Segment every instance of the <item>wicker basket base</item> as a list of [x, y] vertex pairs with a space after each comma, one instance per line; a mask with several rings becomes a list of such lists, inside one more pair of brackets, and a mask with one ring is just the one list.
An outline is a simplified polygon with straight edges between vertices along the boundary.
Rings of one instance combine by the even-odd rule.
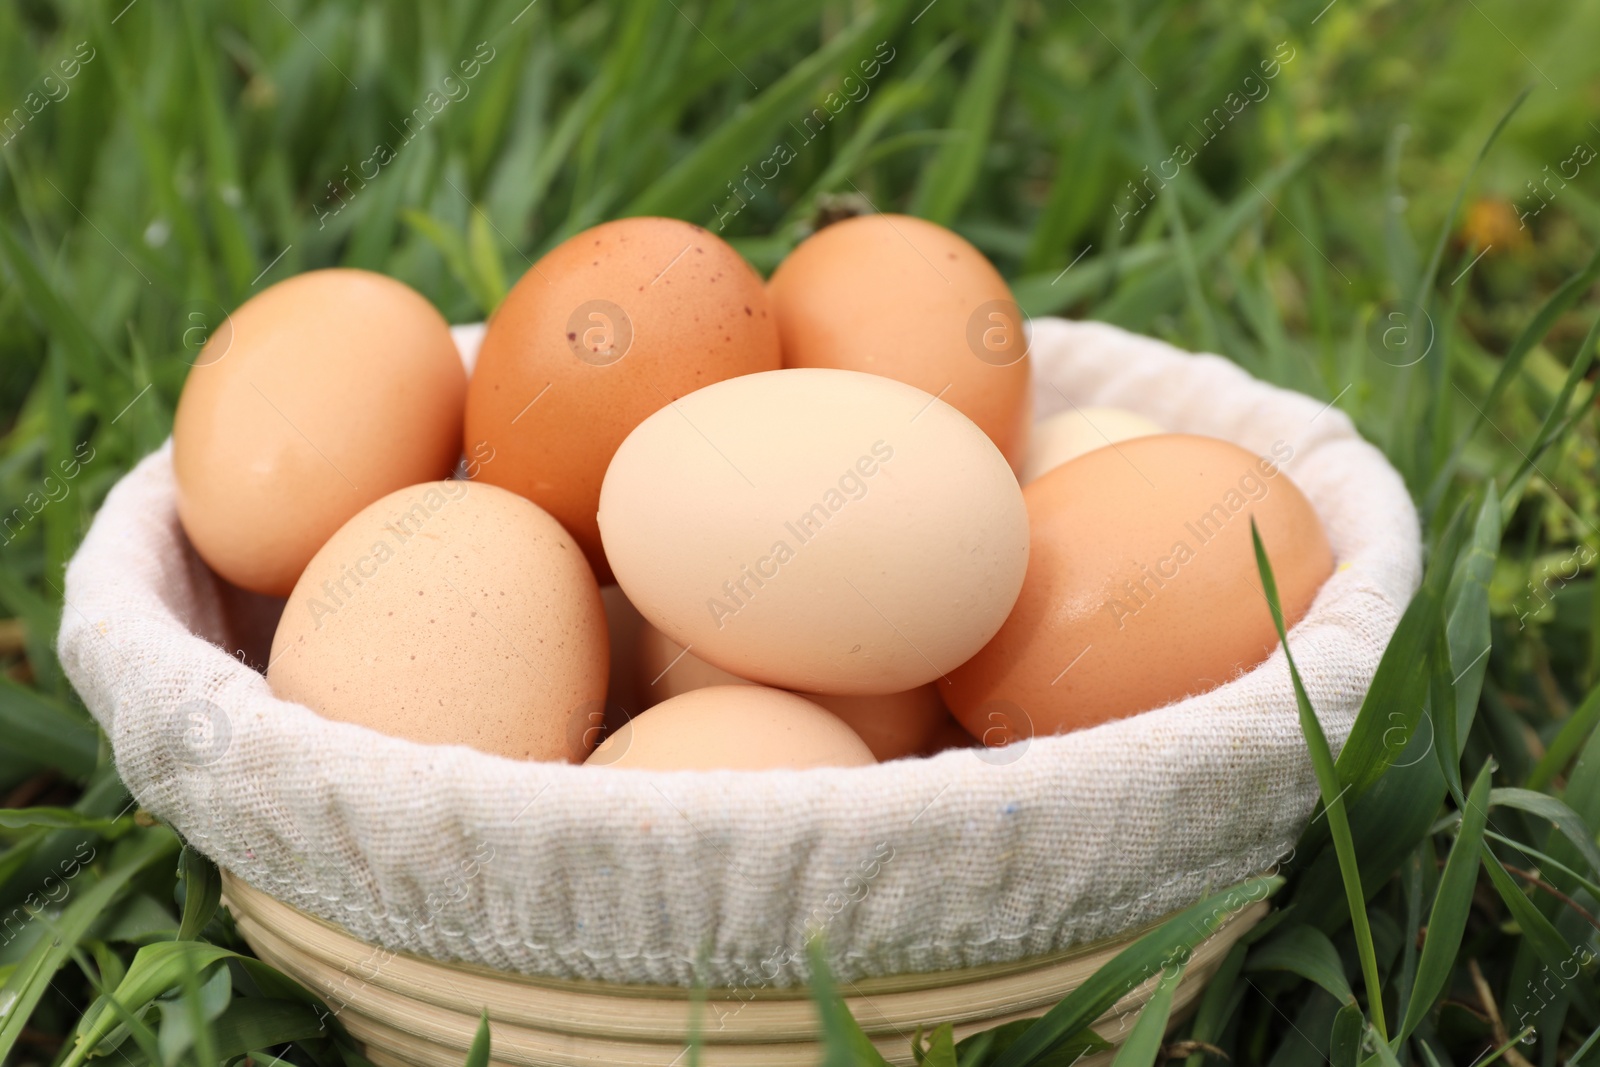
[[[481, 1011], [489, 1012], [493, 1063], [509, 1067], [671, 1067], [685, 1062], [692, 1015], [688, 989], [543, 979], [375, 949], [330, 924], [288, 906], [225, 874], [225, 899], [243, 936], [259, 956], [328, 1001], [377, 1067], [459, 1067], [476, 1030]], [[1008, 1021], [1042, 1014], [1143, 933], [1137, 930], [1124, 937], [1014, 964], [850, 983], [843, 990], [849, 1008], [890, 1064], [910, 1064], [912, 1034], [952, 1021], [958, 1039]], [[815, 1008], [804, 988], [756, 991], [710, 990], [700, 1017], [701, 1063], [711, 1067], [809, 1067], [820, 1061]], [[1263, 901], [1238, 912], [1217, 934], [1196, 948], [1176, 993], [1172, 1018], [1184, 1018], [1230, 947], [1269, 910]], [[1116, 1044], [1154, 988], [1153, 980], [1126, 996], [1095, 1025], [1104, 1038]], [[1092, 1067], [1111, 1058], [1110, 1052], [1080, 1061], [1081, 1067]]]

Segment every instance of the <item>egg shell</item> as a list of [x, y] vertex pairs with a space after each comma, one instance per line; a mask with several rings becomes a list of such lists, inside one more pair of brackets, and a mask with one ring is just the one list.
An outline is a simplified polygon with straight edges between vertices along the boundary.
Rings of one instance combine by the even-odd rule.
[[646, 708], [693, 690], [715, 686], [755, 685], [755, 683], [710, 664], [668, 637], [646, 621], [642, 626], [638, 643], [638, 655], [635, 691], [640, 695], [641, 706]]
[[[867, 696], [797, 693], [838, 717], [866, 742], [877, 760], [885, 761], [926, 753], [947, 726], [962, 730], [949, 714], [933, 683], [899, 693]], [[756, 684], [709, 664], [646, 622], [638, 640], [639, 658], [638, 685], [645, 708], [694, 690], [716, 686], [752, 686]]]
[[1034, 423], [1028, 450], [1028, 457], [1021, 476], [1022, 484], [1026, 485], [1048, 471], [1087, 452], [1137, 437], [1163, 433], [1163, 428], [1151, 420], [1135, 413], [1115, 408], [1073, 408]]
[[312, 556], [339, 527], [364, 507], [400, 487], [447, 476], [459, 457], [466, 375], [445, 320], [426, 299], [399, 281], [363, 270], [331, 269], [308, 272], [271, 286], [236, 309], [208, 340], [185, 383], [173, 423], [173, 454], [179, 519], [196, 551], [222, 578], [251, 591], [285, 597]]
[[496, 456], [474, 476], [526, 496], [555, 516], [583, 547], [600, 582], [610, 581], [595, 518], [602, 477], [618, 445], [644, 418], [679, 397], [718, 380], [780, 367], [777, 331], [760, 276], [725, 242], [697, 225], [661, 218], [626, 218], [586, 230], [553, 249], [522, 277], [490, 320], [468, 391], [464, 435], [468, 455], [481, 445]]
[[606, 714], [619, 724], [643, 709], [637, 684], [637, 666], [642, 632], [649, 626], [616, 584], [608, 584], [600, 588], [608, 628], [609, 674], [606, 698]]
[[960, 729], [945, 706], [935, 684], [930, 683], [901, 693], [878, 695], [801, 694], [838, 717], [866, 742], [877, 760], [886, 761], [925, 754], [935, 747], [951, 726]]
[[867, 744], [839, 719], [808, 700], [785, 691], [756, 686], [716, 686], [690, 691], [654, 706], [608, 737], [588, 759], [588, 765], [650, 770], [758, 770], [762, 769], [865, 766], [876, 762]]
[[952, 749], [969, 749], [982, 747], [982, 742], [971, 734], [958, 720], [952, 716], [940, 726], [921, 755], [930, 756]]
[[1013, 473], [991, 441], [957, 410], [916, 388], [876, 375], [832, 369], [791, 369], [736, 378], [707, 387], [646, 419], [618, 449], [602, 488], [599, 523], [618, 582], [648, 621], [702, 659], [744, 679], [805, 692], [857, 694], [895, 693], [927, 683], [969, 658], [998, 630], [1020, 589], [1028, 553], [1026, 509]]
[[1003, 628], [981, 652], [949, 674], [945, 701], [970, 732], [991, 744], [996, 722], [1008, 725], [1010, 739], [1079, 729], [1161, 706], [1224, 683], [1264, 661], [1278, 643], [1254, 557], [1250, 524], [1254, 517], [1274, 568], [1286, 622], [1290, 627], [1307, 611], [1334, 564], [1324, 530], [1311, 504], [1278, 465], [1293, 454], [1281, 443], [1268, 458], [1216, 438], [1166, 434], [1144, 437], [1087, 453], [1047, 473], [1024, 489], [1033, 543], [1024, 588]]
[[1024, 462], [1029, 428], [1031, 384], [1024, 320], [1005, 281], [983, 254], [959, 236], [932, 222], [904, 215], [863, 215], [829, 225], [798, 245], [776, 269], [768, 285], [781, 339], [784, 366], [837, 368], [885, 375], [937, 395], [973, 420], [1000, 449], [1015, 470]]
[[463, 745], [515, 759], [582, 761], [599, 737], [599, 713], [607, 687], [607, 626], [599, 590], [577, 544], [552, 517], [518, 495], [479, 482], [447, 481], [414, 486], [386, 496], [355, 515], [314, 557], [290, 596], [273, 641], [268, 680], [277, 697], [304, 704], [321, 715], [423, 743]]

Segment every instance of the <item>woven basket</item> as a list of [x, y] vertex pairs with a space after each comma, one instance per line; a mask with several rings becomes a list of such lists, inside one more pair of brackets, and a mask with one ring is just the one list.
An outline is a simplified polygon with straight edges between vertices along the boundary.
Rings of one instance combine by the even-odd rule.
[[[684, 988], [534, 978], [465, 964], [448, 964], [369, 946], [331, 924], [295, 909], [225, 875], [225, 902], [255, 953], [323, 998], [377, 1067], [459, 1067], [485, 1011], [490, 1019], [492, 1062], [513, 1067], [670, 1067], [685, 1062], [690, 1034], [698, 1021], [702, 1063], [710, 1067], [812, 1067], [821, 1060], [816, 1007], [805, 989], [709, 990], [697, 1015]], [[957, 1040], [1012, 1020], [1041, 1015], [1146, 931], [1141, 929], [1118, 938], [1019, 963], [849, 983], [843, 991], [846, 1005], [885, 1058], [894, 1065], [912, 1064], [911, 1037], [943, 1023], [953, 1023]], [[1175, 993], [1171, 1018], [1174, 1026], [1186, 1017], [1228, 950], [1269, 911], [1261, 900], [1242, 909], [1193, 951]], [[1120, 1000], [1093, 1025], [1114, 1048], [1079, 1061], [1082, 1067], [1107, 1065], [1154, 988], [1158, 975]]]
[[[1157, 710], [1076, 733], [866, 767], [764, 772], [632, 772], [501, 759], [465, 748], [421, 745], [322, 717], [274, 696], [259, 670], [281, 606], [223, 585], [194, 554], [177, 519], [170, 446], [149, 456], [113, 489], [68, 571], [59, 646], [63, 667], [112, 742], [120, 775], [140, 802], [229, 872], [228, 899], [255, 950], [329, 999], [377, 1063], [458, 1064], [485, 1006], [492, 1019], [495, 1055], [504, 1064], [662, 1064], [682, 1062], [696, 975], [713, 988], [702, 1026], [708, 1064], [812, 1064], [818, 1055], [803, 934], [821, 918], [829, 964], [859, 1021], [893, 1062], [906, 1062], [915, 1028], [951, 1021], [962, 1035], [1044, 1011], [1161, 918], [1270, 868], [1292, 849], [1318, 797], [1282, 649], [1245, 675]], [[1033, 322], [1034, 393], [1039, 417], [1073, 404], [1127, 407], [1173, 430], [1221, 436], [1265, 456], [1283, 441], [1295, 454], [1283, 467], [1316, 507], [1339, 564], [1290, 638], [1310, 697], [1333, 745], [1341, 745], [1421, 570], [1418, 520], [1401, 478], [1335, 407], [1255, 380], [1236, 365], [1097, 323]], [[1177, 996], [1179, 1018], [1226, 949], [1266, 908], [1247, 909], [1197, 952]], [[1133, 992], [1098, 1027], [1112, 1041], [1150, 991]], [[467, 327], [456, 336], [469, 363], [482, 331]]]

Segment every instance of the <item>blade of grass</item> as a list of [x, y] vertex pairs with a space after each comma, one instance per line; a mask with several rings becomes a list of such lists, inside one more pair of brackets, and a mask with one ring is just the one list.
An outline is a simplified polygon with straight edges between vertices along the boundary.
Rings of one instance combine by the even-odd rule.
[[1554, 882], [1562, 878], [1571, 880], [1571, 885], [1582, 889], [1600, 901], [1600, 883], [1586, 877], [1569, 865], [1545, 852], [1489, 829], [1485, 834], [1486, 839], [1499, 842], [1538, 862], [1540, 871], [1550, 873]]
[[[1020, 1019], [965, 1038], [956, 1044], [958, 1067], [990, 1067], [994, 1061], [1021, 1038], [1033, 1025], [1034, 1019]], [[1049, 1053], [1034, 1063], [1033, 1067], [1071, 1067], [1084, 1056], [1111, 1050], [1112, 1046], [1104, 1040], [1091, 1028], [1085, 1027], [1056, 1045]]]
[[1400, 871], [1401, 889], [1405, 903], [1405, 924], [1403, 929], [1402, 958], [1396, 985], [1396, 1005], [1407, 1005], [1414, 993], [1425, 921], [1423, 902], [1427, 892], [1428, 876], [1432, 874], [1436, 857], [1431, 838], [1420, 842]]
[[[1247, 226], [1271, 212], [1270, 199], [1314, 154], [1314, 148], [1304, 150], [1280, 164], [1238, 195], [1234, 201], [1217, 213], [1197, 231], [1191, 246], [1195, 270], [1204, 272], [1216, 258], [1225, 253], [1230, 243]], [[1177, 247], [1175, 241], [1168, 245], [1167, 253], [1156, 270], [1123, 286], [1096, 311], [1095, 317], [1143, 329], [1156, 314], [1167, 309], [1180, 293], [1186, 293], [1182, 267], [1176, 260]], [[1151, 213], [1152, 225], [1160, 225], [1156, 215]]]
[[738, 172], [753, 144], [766, 144], [788, 115], [798, 112], [826, 78], [853, 56], [867, 41], [881, 37], [883, 30], [897, 21], [905, 0], [890, 0], [860, 15], [851, 25], [793, 67], [778, 80], [747, 103], [623, 209], [619, 214], [683, 217], [707, 206], [706, 190], [721, 190], [725, 178]]
[[52, 925], [52, 936], [40, 940], [18, 964], [16, 969], [0, 988], [0, 1002], [7, 1003], [7, 1011], [0, 1018], [0, 1062], [7, 1060], [39, 1002], [50, 988], [52, 979], [93, 923], [132, 879], [150, 865], [176, 849], [177, 841], [169, 831], [155, 829], [140, 836], [131, 849], [115, 857], [100, 880], [71, 901]]
[[1590, 1055], [1600, 1041], [1600, 1028], [1596, 1028], [1571, 1055], [1566, 1061], [1567, 1067], [1581, 1067], [1585, 1064], [1595, 1062], [1596, 1058]]
[[817, 197], [837, 190], [866, 161], [867, 153], [877, 145], [884, 130], [894, 121], [926, 97], [930, 86], [960, 41], [953, 35], [931, 49], [907, 77], [882, 89], [868, 107], [860, 124], [841, 148], [833, 153], [826, 169], [796, 201], [777, 228], [782, 233], [808, 217], [815, 210]]
[[1455, 691], [1457, 754], [1459, 760], [1461, 742], [1469, 735], [1475, 719], [1488, 667], [1491, 644], [1491, 612], [1489, 591], [1499, 554], [1503, 524], [1501, 506], [1491, 481], [1486, 485], [1469, 544], [1458, 557], [1444, 604], [1448, 658], [1453, 664], [1466, 664], [1450, 681]]
[[13, 830], [37, 828], [52, 829], [75, 829], [108, 835], [127, 828], [132, 825], [129, 821], [88, 816], [71, 809], [55, 807], [36, 807], [19, 809], [0, 809], [0, 828]]
[[129, 382], [129, 373], [87, 328], [83, 316], [72, 310], [54, 286], [50, 284], [13, 232], [10, 223], [0, 218], [0, 262], [7, 266], [14, 282], [26, 298], [24, 304], [36, 318], [39, 327], [64, 347], [73, 360], [73, 371], [75, 379], [95, 392], [99, 411], [118, 411], [116, 384]]
[[[1587, 395], [1571, 406], [1570, 412], [1542, 441], [1538, 442], [1528, 454], [1531, 460], [1511, 482], [1502, 498], [1502, 510], [1508, 514], [1514, 512], [1534, 471], [1533, 465], [1550, 449], [1560, 443], [1570, 440], [1578, 424], [1595, 409], [1600, 398], [1600, 379], [1595, 379], [1590, 385]], [[1596, 653], [1591, 662], [1600, 662], [1600, 626], [1596, 626], [1595, 647]], [[1600, 624], [1600, 614], [1595, 614], [1595, 621]]]
[[1173, 1005], [1174, 993], [1183, 975], [1184, 965], [1180, 963], [1164, 973], [1144, 1006], [1140, 1011], [1136, 1022], [1127, 1039], [1117, 1051], [1111, 1067], [1153, 1067], [1159, 1056]]
[[[1241, 941], [1231, 949], [1207, 984], [1193, 1019], [1189, 1036], [1192, 1041], [1203, 1043], [1214, 1043], [1220, 1035], [1227, 1020], [1232, 1014], [1241, 996], [1238, 981], [1249, 946]], [[1184, 1067], [1203, 1067], [1204, 1054], [1196, 1050], [1186, 1059]]]
[[1595, 685], [1578, 707], [1569, 715], [1536, 764], [1526, 783], [1526, 788], [1535, 791], [1542, 791], [1553, 782], [1556, 776], [1562, 773], [1595, 730], [1596, 723], [1600, 723], [1600, 685]]
[[0, 731], [8, 740], [8, 745], [42, 764], [53, 767], [74, 778], [84, 779], [96, 768], [99, 752], [99, 734], [95, 727], [63, 705], [7, 679], [0, 679]]
[[1492, 791], [1489, 800], [1490, 807], [1508, 807], [1523, 811], [1550, 822], [1554, 828], [1570, 841], [1594, 874], [1600, 875], [1600, 848], [1596, 848], [1594, 832], [1579, 813], [1555, 797], [1525, 789], [1511, 788], [1500, 788]]
[[1585, 379], [1594, 359], [1596, 345], [1600, 338], [1600, 317], [1597, 317], [1580, 345], [1561, 388], [1545, 417], [1534, 439], [1535, 443], [1523, 458], [1508, 482], [1508, 489], [1529, 475], [1543, 452], [1566, 435], [1560, 431], [1566, 427], [1568, 406], [1577, 387]]
[[1428, 708], [1434, 733], [1434, 752], [1451, 795], [1459, 805], [1464, 802], [1460, 765], [1460, 747], [1457, 736], [1457, 707], [1447, 632], [1443, 625], [1434, 629], [1434, 638], [1426, 663], [1428, 678]]
[[[195, 941], [163, 941], [140, 948], [112, 997], [135, 1017], [142, 1008], [166, 992], [181, 984], [185, 973], [197, 973], [220, 961], [238, 955], [223, 947]], [[76, 1044], [62, 1062], [62, 1067], [80, 1067], [114, 1026], [112, 1013], [106, 1011], [78, 1036]]]
[[1121, 998], [1178, 959], [1186, 959], [1194, 948], [1218, 930], [1233, 913], [1275, 893], [1284, 884], [1281, 876], [1257, 877], [1203, 900], [1171, 918], [1108, 961], [1085, 982], [1034, 1023], [995, 1062], [993, 1067], [1032, 1067], [1054, 1049], [1090, 1025]]
[[[1381, 776], [1410, 736], [1422, 714], [1429, 676], [1416, 666], [1425, 660], [1436, 629], [1441, 626], [1444, 595], [1467, 532], [1465, 505], [1453, 517], [1427, 567], [1421, 587], [1402, 616], [1377, 669], [1336, 765], [1340, 782], [1349, 790], [1351, 802]], [[1398, 743], [1392, 737], [1397, 730], [1404, 735]]]
[[1301, 723], [1322, 798], [1324, 811], [1337, 853], [1368, 998], [1367, 1008], [1377, 1032], [1387, 1041], [1380, 981], [1362, 884], [1345, 806], [1344, 794], [1329, 744], [1309, 700], [1290, 651], [1274, 575], [1257, 527], [1252, 517], [1252, 537], [1257, 565], [1271, 614], [1290, 673]]
[[1252, 971], [1282, 971], [1294, 974], [1318, 985], [1341, 1003], [1354, 1003], [1355, 996], [1345, 975], [1343, 962], [1331, 940], [1321, 930], [1305, 925], [1293, 925], [1256, 946], [1246, 961], [1246, 969]]
[[812, 996], [820, 1016], [824, 1053], [821, 1067], [889, 1067], [887, 1062], [862, 1030], [837, 992], [821, 939], [814, 937], [807, 944]]
[[273, 1048], [293, 1042], [305, 1042], [327, 1037], [327, 1030], [322, 1026], [317, 1011], [306, 1005], [286, 1000], [252, 997], [234, 999], [210, 1027], [217, 1056], [225, 1062], [259, 1049]]
[[[1147, 276], [1128, 284], [1096, 312], [1096, 317], [1119, 321], [1130, 319], [1130, 308], [1148, 302], [1150, 293], [1179, 286], [1180, 280], [1172, 260], [1174, 249], [1168, 241], [1155, 241], [1123, 249], [1113, 247], [1106, 254], [1088, 257], [1067, 269], [1022, 277], [1012, 284], [1013, 294], [1028, 317], [1059, 313], [1080, 300], [1093, 296], [1127, 273], [1154, 267]], [[1254, 189], [1241, 193], [1198, 231], [1194, 244], [1195, 260], [1203, 267], [1226, 249], [1248, 225], [1259, 219], [1267, 205]], [[1304, 150], [1273, 169], [1256, 183], [1262, 192], [1270, 196], [1298, 172], [1311, 156]]]
[[914, 1057], [919, 1067], [961, 1067], [957, 1055], [952, 1024], [944, 1023], [935, 1028], [929, 1038], [926, 1048], [922, 1047], [920, 1026], [912, 1042]]
[[1356, 1067], [1360, 1059], [1361, 1043], [1366, 1027], [1365, 1019], [1358, 1004], [1351, 1002], [1341, 1007], [1335, 1017], [1329, 1041], [1329, 1062], [1332, 1067]]
[[1406, 1003], [1401, 1024], [1395, 1035], [1396, 1047], [1412, 1033], [1447, 986], [1457, 958], [1471, 907], [1478, 866], [1478, 857], [1486, 824], [1493, 767], [1492, 762], [1480, 772], [1462, 810], [1461, 831], [1452, 847], [1431, 908], [1424, 942], [1411, 995]]
[[491, 1051], [491, 1038], [487, 1010], [481, 1013], [477, 1028], [466, 1058], [463, 1067], [489, 1067]]
[[957, 136], [943, 142], [922, 174], [910, 200], [909, 212], [946, 226], [952, 223], [970, 196], [976, 184], [994, 124], [997, 108], [1008, 79], [1017, 10], [1016, 0], [1006, 0], [997, 13], [974, 64], [956, 98], [948, 126]]
[[[1549, 919], [1537, 908], [1493, 853], [1486, 842], [1479, 847], [1482, 862], [1497, 892], [1520, 929], [1524, 939], [1545, 966], [1560, 975], [1565, 966], [1575, 962], [1576, 950], [1556, 929]], [[1573, 995], [1589, 1003], [1592, 1012], [1593, 996], [1587, 985], [1577, 986], [1568, 984]]]
[[1520, 372], [1529, 353], [1544, 337], [1555, 323], [1589, 288], [1600, 275], [1600, 246], [1584, 267], [1564, 282], [1545, 302], [1515, 339], [1503, 358], [1487, 395], [1481, 403], [1474, 401], [1475, 413], [1458, 436], [1454, 447], [1436, 472], [1423, 501], [1423, 512], [1430, 515], [1436, 510], [1470, 441], [1511, 382]]
[[1027, 273], [1043, 272], [1070, 259], [1069, 243], [1085, 227], [1095, 207], [1105, 196], [1106, 177], [1110, 172], [1109, 155], [1119, 104], [1125, 92], [1120, 72], [1112, 76], [1106, 85], [1090, 92], [1087, 105], [1080, 111], [1083, 126], [1065, 131], [1055, 157], [1056, 172], [1047, 199], [1031, 229], [1031, 240], [1021, 268]]
[[1397, 291], [1420, 275], [1416, 243], [1405, 223], [1403, 211], [1407, 201], [1399, 178], [1404, 146], [1412, 132], [1409, 125], [1401, 123], [1392, 127], [1385, 143], [1382, 171], [1384, 193], [1383, 230], [1385, 257], [1390, 278]]
[[[1198, 331], [1198, 341], [1206, 351], [1216, 351], [1219, 346], [1217, 324], [1202, 284], [1199, 265], [1180, 199], [1175, 190], [1161, 198], [1176, 253], [1176, 262], [1185, 293]], [[1164, 141], [1148, 86], [1143, 81], [1130, 79], [1127, 83], [1132, 99], [1145, 153], [1149, 158], [1159, 159]]]
[[1503, 113], [1481, 146], [1458, 187], [1450, 209], [1442, 223], [1426, 268], [1417, 280], [1411, 299], [1412, 306], [1421, 307], [1434, 286], [1440, 266], [1469, 186], [1483, 160], [1511, 118], [1520, 107], [1531, 91], [1531, 86], [1523, 89]]
[[216, 913], [220, 902], [221, 890], [220, 878], [215, 863], [186, 844], [179, 856], [179, 875], [184, 894], [182, 914], [177, 939], [181, 941], [195, 940]]

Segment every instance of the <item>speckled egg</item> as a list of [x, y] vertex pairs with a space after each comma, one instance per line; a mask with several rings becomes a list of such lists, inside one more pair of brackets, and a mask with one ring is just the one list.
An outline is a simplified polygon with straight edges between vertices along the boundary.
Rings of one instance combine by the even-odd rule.
[[608, 670], [607, 625], [598, 586], [577, 544], [552, 517], [524, 498], [493, 486], [461, 480], [420, 484], [387, 495], [356, 514], [317, 552], [294, 588], [275, 633], [267, 678], [276, 696], [305, 705], [323, 716], [424, 743], [463, 745], [515, 759], [582, 761], [600, 733], [593, 719], [605, 696]]
[[485, 443], [496, 457], [473, 476], [528, 497], [556, 517], [578, 539], [602, 583], [611, 580], [595, 518], [604, 473], [619, 444], [645, 417], [690, 392], [719, 380], [779, 367], [777, 330], [760, 276], [726, 242], [698, 226], [667, 218], [628, 218], [602, 224], [567, 240], [538, 261], [520, 280], [491, 318], [468, 390], [464, 431], [467, 453]]

